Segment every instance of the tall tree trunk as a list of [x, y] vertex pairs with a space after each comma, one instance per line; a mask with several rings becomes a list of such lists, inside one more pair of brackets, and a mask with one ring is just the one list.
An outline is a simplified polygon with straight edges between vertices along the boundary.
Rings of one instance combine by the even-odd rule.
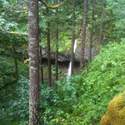
[[96, 0], [92, 0], [92, 22], [91, 26], [92, 24], [91, 28], [92, 27], [90, 35], [90, 50], [89, 55], [90, 53], [89, 58], [90, 62], [92, 60], [92, 56], [93, 42], [93, 38], [95, 30], [95, 10], [96, 6], [95, 8], [96, 4]]
[[73, 74], [74, 64], [74, 53], [75, 55], [74, 50], [75, 36], [75, 0], [73, 0], [73, 19], [72, 32], [72, 39], [71, 43], [72, 41], [71, 52], [71, 76]]
[[102, 8], [101, 21], [100, 26], [99, 39], [99, 46], [101, 46], [103, 39], [103, 24], [104, 20], [103, 22], [104, 14], [104, 10]]
[[73, 31], [72, 36], [72, 42], [71, 55], [71, 76], [73, 74], [74, 66], [74, 53], [75, 55], [74, 50], [75, 37], [75, 31]]
[[84, 55], [85, 57], [85, 49], [86, 37], [87, 23], [88, 7], [88, 0], [83, 0], [83, 5], [84, 3], [83, 8], [83, 20], [82, 33], [81, 47], [81, 54], [80, 65], [81, 69], [84, 65], [85, 63]]
[[[59, 40], [59, 33], [58, 22], [57, 20], [57, 24], [56, 35], [56, 57], [55, 61], [56, 71], [56, 80], [58, 80], [58, 54], [59, 42], [58, 44]], [[57, 12], [58, 14], [58, 10], [57, 8]]]
[[[51, 74], [52, 76], [51, 69], [51, 53], [50, 40], [50, 23], [48, 19], [47, 26], [47, 42], [48, 56], [48, 84], [51, 88], [52, 84], [52, 83]], [[47, 7], [47, 14], [49, 17], [49, 10]]]
[[29, 125], [39, 125], [39, 24], [38, 7], [38, 0], [29, 0], [29, 7], [28, 24], [28, 31], [29, 47], [29, 77], [30, 81], [29, 82]]
[[103, 43], [104, 33], [104, 18], [105, 10], [104, 10], [106, 6], [106, 1], [104, 0], [102, 3], [101, 17], [100, 27], [99, 36], [99, 42], [98, 53], [100, 51], [102, 43]]

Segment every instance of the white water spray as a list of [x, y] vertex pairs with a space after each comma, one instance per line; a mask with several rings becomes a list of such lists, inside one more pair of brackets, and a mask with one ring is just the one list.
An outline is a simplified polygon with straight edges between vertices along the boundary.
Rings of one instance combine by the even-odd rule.
[[[72, 62], [70, 61], [68, 69], [67, 77], [69, 78], [71, 76], [71, 72], [72, 68], [71, 70], [72, 66]], [[77, 42], [78, 44], [77, 38], [74, 43], [73, 50], [74, 54], [75, 54], [77, 47]]]

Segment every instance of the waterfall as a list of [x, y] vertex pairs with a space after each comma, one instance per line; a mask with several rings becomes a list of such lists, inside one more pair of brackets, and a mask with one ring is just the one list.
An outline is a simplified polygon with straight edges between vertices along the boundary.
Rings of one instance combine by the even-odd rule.
[[68, 69], [67, 77], [68, 75], [68, 77], [71, 76], [71, 70], [72, 62], [70, 61]]
[[[72, 62], [70, 61], [67, 74], [68, 79], [71, 75], [71, 72], [72, 68], [71, 70], [72, 66]], [[73, 50], [74, 54], [75, 54], [77, 46], [77, 41], [78, 43], [77, 38], [74, 43]]]
[[74, 48], [73, 46], [74, 50], [74, 54], [75, 54], [77, 47], [77, 41], [78, 43], [77, 38], [74, 43]]

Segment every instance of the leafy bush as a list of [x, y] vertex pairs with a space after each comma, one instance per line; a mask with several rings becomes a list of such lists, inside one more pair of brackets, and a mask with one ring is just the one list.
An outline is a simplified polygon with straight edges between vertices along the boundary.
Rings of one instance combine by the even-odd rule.
[[[25, 101], [27, 98], [26, 94], [28, 94], [27, 87], [28, 89], [28, 80], [25, 78], [27, 74], [27, 67], [23, 64], [21, 62], [17, 62], [20, 64], [18, 68], [19, 68], [19, 75], [22, 74], [22, 75], [23, 76], [19, 77], [19, 81], [15, 79], [15, 74], [14, 59], [8, 56], [2, 56], [0, 55], [0, 90], [0, 96], [1, 94], [0, 101], [0, 124], [3, 125], [14, 125], [18, 124], [19, 125], [19, 122], [16, 122], [21, 119], [22, 119], [26, 116], [26, 112], [28, 109], [26, 104], [24, 104], [28, 101]], [[24, 90], [25, 92], [23, 92]], [[25, 95], [23, 94], [25, 93]]]

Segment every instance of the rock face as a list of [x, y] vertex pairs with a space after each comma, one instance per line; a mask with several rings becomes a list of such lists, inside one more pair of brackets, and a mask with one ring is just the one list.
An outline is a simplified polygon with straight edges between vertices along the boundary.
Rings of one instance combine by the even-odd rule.
[[112, 99], [108, 106], [108, 110], [102, 118], [100, 124], [101, 125], [125, 125], [125, 93], [121, 93], [123, 94], [120, 94]]

